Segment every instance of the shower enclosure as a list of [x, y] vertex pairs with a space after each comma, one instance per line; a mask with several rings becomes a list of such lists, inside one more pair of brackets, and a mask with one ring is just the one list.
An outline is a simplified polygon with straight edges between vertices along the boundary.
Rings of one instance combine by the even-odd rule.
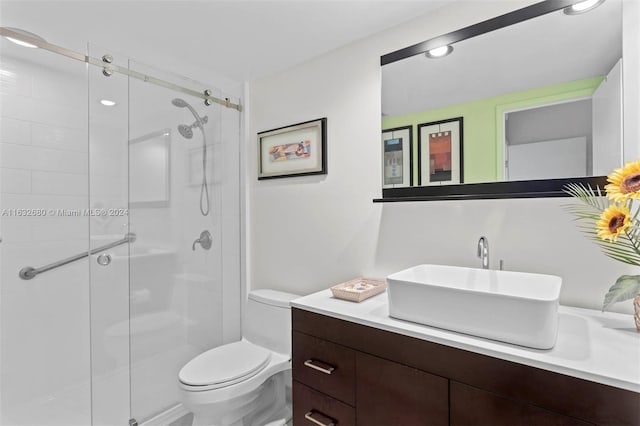
[[[239, 92], [230, 95], [207, 85], [155, 69], [104, 48], [90, 46], [82, 55], [2, 28], [0, 75], [0, 425], [86, 425], [169, 424], [187, 413], [178, 401], [177, 371], [195, 355], [240, 336], [239, 157], [240, 123]], [[14, 35], [38, 45], [38, 50], [15, 45], [5, 38]]]

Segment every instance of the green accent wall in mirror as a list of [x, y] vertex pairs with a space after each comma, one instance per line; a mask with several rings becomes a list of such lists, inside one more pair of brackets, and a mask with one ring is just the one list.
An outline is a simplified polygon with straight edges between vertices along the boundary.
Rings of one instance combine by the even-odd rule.
[[[552, 104], [568, 100], [590, 98], [605, 77], [599, 76], [577, 81], [512, 93], [465, 103], [398, 116], [382, 118], [382, 130], [414, 125], [413, 140], [417, 140], [417, 126], [421, 123], [431, 122], [461, 116], [465, 118], [464, 125], [465, 142], [464, 161], [464, 171], [465, 183], [482, 183], [503, 180], [503, 171], [500, 165], [503, 130], [501, 121], [504, 110], [516, 106], [521, 108]], [[413, 181], [418, 183], [418, 170], [416, 161], [413, 165]], [[417, 144], [414, 144], [413, 158], [417, 158]]]

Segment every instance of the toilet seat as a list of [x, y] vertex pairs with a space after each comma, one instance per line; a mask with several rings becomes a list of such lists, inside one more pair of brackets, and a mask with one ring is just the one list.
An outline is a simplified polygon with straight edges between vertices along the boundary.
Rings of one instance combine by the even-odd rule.
[[268, 365], [271, 359], [271, 351], [251, 343], [243, 339], [243, 340], [215, 348], [198, 355], [183, 367], [179, 373], [179, 380], [183, 388], [193, 391], [204, 391], [226, 387], [246, 380], [256, 375]]

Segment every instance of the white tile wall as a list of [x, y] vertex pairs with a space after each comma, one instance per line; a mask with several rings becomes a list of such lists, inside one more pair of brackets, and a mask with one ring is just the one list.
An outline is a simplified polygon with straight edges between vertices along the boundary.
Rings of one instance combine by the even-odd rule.
[[27, 144], [27, 145], [31, 143], [31, 123], [27, 121], [13, 119], [6, 117], [0, 117], [0, 143]]
[[67, 173], [40, 171], [32, 171], [31, 175], [32, 189], [33, 194], [63, 195], [82, 196], [86, 195], [88, 186], [88, 174]]
[[7, 58], [0, 58], [0, 90], [5, 93], [15, 94], [25, 96], [31, 96], [32, 82], [32, 78], [30, 74], [25, 72], [15, 63]]
[[31, 192], [31, 181], [32, 175], [30, 171], [22, 169], [0, 168], [0, 192], [8, 194], [27, 194]]
[[23, 145], [2, 143], [0, 146], [0, 167], [5, 168], [13, 168], [31, 170], [37, 170], [74, 173], [87, 173], [88, 158], [86, 153], [56, 149], [47, 149], [32, 145]]
[[[34, 123], [32, 126], [32, 144], [41, 147], [82, 152], [87, 152], [87, 134], [85, 129], [69, 128], [43, 124]], [[81, 120], [82, 116], [77, 119]]]
[[[33, 424], [90, 424], [89, 281], [89, 270], [86, 262], [79, 262], [48, 272], [29, 281], [21, 280], [17, 271], [26, 266], [38, 267], [86, 250], [88, 238], [88, 217], [69, 217], [56, 215], [57, 209], [73, 210], [86, 208], [88, 203], [87, 173], [88, 169], [87, 140], [86, 79], [72, 79], [76, 71], [52, 68], [46, 65], [12, 59], [3, 52], [0, 68], [0, 230], [3, 241], [0, 259], [0, 369], [1, 379], [0, 424], [22, 425]], [[46, 212], [44, 216], [17, 216], [13, 209], [36, 209]], [[69, 67], [82, 67], [69, 62]]]

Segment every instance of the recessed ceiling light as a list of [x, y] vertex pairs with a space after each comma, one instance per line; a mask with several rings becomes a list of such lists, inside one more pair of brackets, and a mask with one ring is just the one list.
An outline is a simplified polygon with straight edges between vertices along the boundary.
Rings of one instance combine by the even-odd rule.
[[101, 102], [100, 103], [105, 106], [115, 106], [116, 104], [116, 102], [111, 100], [103, 99], [99, 101]]
[[568, 15], [574, 15], [584, 13], [594, 9], [604, 2], [606, 0], [585, 0], [574, 4], [564, 9], [564, 13]]
[[[14, 32], [29, 38], [35, 39], [46, 43], [46, 40], [36, 34], [17, 28], [5, 27], [6, 29]], [[21, 39], [15, 37], [5, 36], [6, 39], [16, 44], [24, 47], [33, 48], [38, 48], [36, 45]]]
[[453, 47], [450, 45], [447, 45], [428, 50], [425, 54], [427, 57], [432, 58], [440, 58], [448, 55], [453, 51]]

